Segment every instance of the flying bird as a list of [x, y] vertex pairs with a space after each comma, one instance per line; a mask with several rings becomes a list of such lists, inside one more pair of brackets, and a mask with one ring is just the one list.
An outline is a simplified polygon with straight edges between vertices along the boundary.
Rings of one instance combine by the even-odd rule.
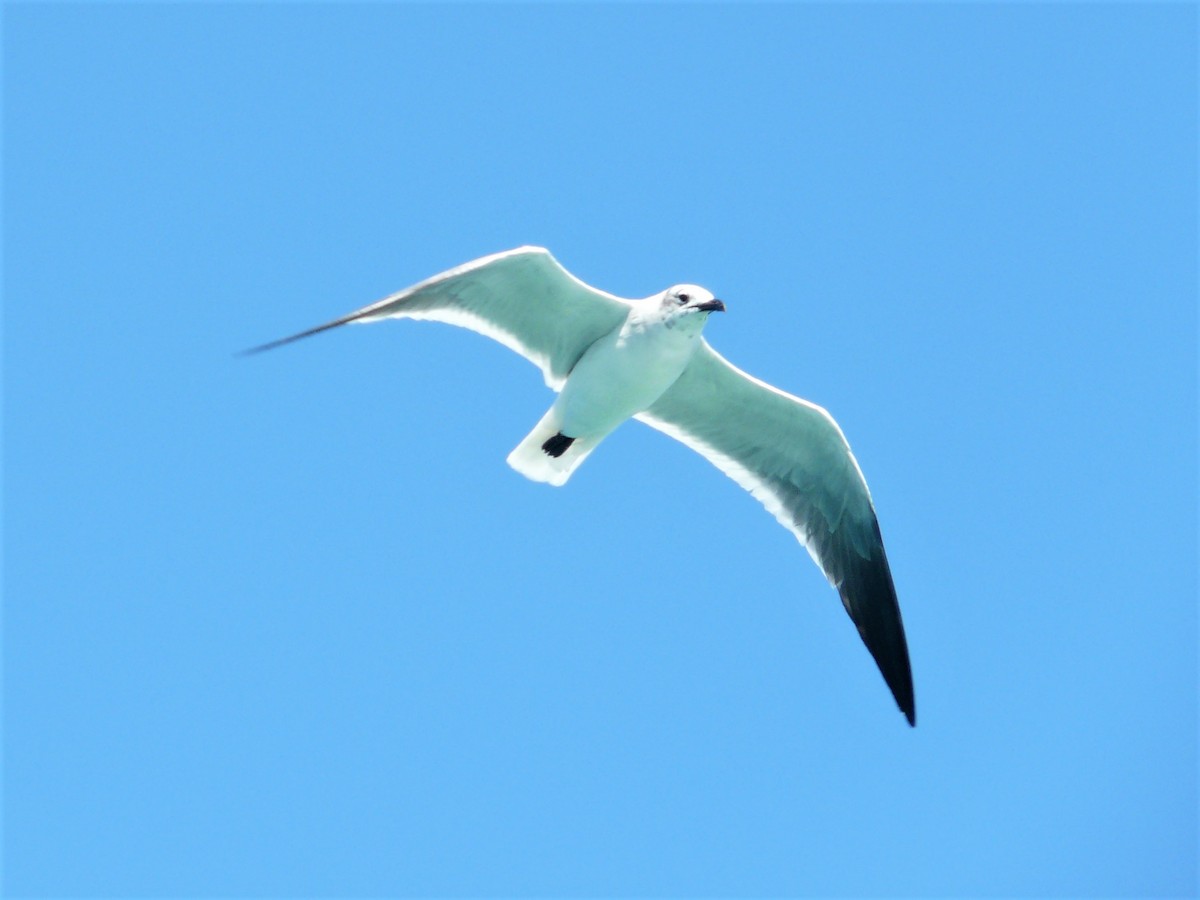
[[729, 364], [700, 336], [711, 313], [725, 311], [724, 303], [702, 287], [684, 283], [639, 300], [626, 300], [587, 285], [566, 271], [546, 249], [527, 246], [474, 260], [328, 323], [245, 351], [254, 354], [347, 324], [398, 318], [434, 320], [468, 328], [496, 340], [540, 366], [548, 386], [559, 393], [551, 408], [506, 459], [510, 466], [529, 479], [561, 487], [613, 429], [634, 417], [697, 451], [746, 490], [798, 538], [833, 585], [910, 726], [915, 724], [915, 701], [905, 633], [874, 507], [863, 475], [838, 425], [824, 409], [769, 385]]

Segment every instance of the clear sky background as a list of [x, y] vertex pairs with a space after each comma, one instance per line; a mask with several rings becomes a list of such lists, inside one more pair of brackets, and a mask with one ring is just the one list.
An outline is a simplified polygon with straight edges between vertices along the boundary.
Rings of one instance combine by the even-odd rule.
[[[1197, 890], [1197, 6], [1184, 4], [686, 6], [6, 4], [4, 11], [4, 891], [29, 896], [1188, 894]], [[405, 322], [356, 327], [248, 360], [233, 351], [321, 322], [463, 261], [526, 243], [543, 244], [583, 280], [630, 297], [696, 281], [729, 302], [706, 335], [736, 365], [830, 409], [845, 430], [873, 490], [908, 630], [920, 718], [908, 729], [833, 592], [792, 537], [706, 461], [638, 423], [620, 428], [561, 491], [525, 482], [503, 462], [553, 399], [535, 368], [496, 344], [448, 326]]]

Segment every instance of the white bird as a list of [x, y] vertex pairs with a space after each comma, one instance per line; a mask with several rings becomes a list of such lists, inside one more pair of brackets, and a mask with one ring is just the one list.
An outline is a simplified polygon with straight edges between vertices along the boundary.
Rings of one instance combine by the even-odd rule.
[[511, 467], [532, 480], [561, 486], [604, 438], [629, 417], [635, 418], [691, 447], [758, 499], [803, 544], [834, 587], [910, 725], [915, 724], [915, 704], [905, 632], [873, 504], [862, 473], [838, 425], [824, 409], [745, 374], [716, 353], [700, 335], [711, 312], [726, 309], [707, 289], [684, 283], [640, 300], [626, 300], [588, 286], [570, 274], [543, 248], [523, 247], [471, 261], [328, 323], [246, 351], [258, 353], [344, 324], [394, 318], [428, 319], [462, 326], [497, 340], [542, 368], [547, 385], [560, 393], [549, 410], [507, 458]]

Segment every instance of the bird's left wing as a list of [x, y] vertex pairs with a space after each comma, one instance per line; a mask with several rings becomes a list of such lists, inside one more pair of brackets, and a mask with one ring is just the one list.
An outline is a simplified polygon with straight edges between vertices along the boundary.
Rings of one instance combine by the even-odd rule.
[[915, 704], [906, 639], [892, 579], [871, 498], [861, 472], [839, 427], [824, 409], [779, 390], [738, 370], [703, 342], [685, 371], [658, 401], [636, 417], [697, 451], [759, 500], [804, 545], [832, 583], [909, 723], [915, 725]]
[[566, 271], [545, 248], [523, 247], [468, 262], [335, 320], [297, 334], [253, 348], [250, 353], [270, 349], [344, 324], [394, 318], [429, 319], [465, 327], [502, 343], [541, 367], [548, 386], [558, 390], [579, 358], [593, 342], [624, 322], [630, 308], [629, 302], [589, 286]]

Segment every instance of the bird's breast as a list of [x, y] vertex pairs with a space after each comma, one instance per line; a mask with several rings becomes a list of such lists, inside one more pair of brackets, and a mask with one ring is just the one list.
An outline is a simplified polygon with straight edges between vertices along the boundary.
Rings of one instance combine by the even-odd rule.
[[562, 421], [562, 433], [575, 437], [604, 434], [622, 422], [652, 405], [681, 374], [699, 343], [695, 337], [664, 328], [634, 328], [626, 327], [613, 332], [591, 346], [572, 370], [557, 402]]

